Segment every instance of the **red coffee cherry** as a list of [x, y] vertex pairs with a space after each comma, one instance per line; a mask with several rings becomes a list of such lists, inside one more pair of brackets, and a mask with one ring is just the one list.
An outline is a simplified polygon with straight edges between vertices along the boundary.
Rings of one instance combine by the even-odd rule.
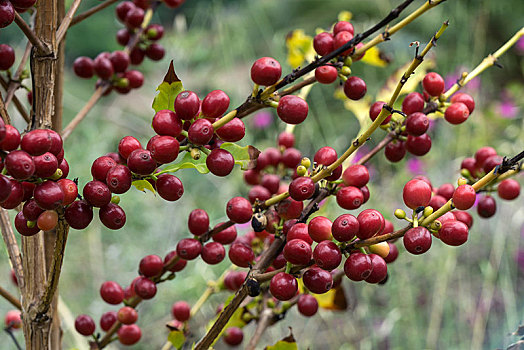
[[421, 180], [414, 179], [407, 182], [403, 190], [403, 195], [404, 203], [410, 208], [414, 210], [421, 206], [427, 206], [431, 198], [431, 187], [425, 182]]
[[346, 186], [353, 186], [359, 188], [364, 186], [368, 183], [369, 179], [369, 173], [367, 169], [364, 165], [355, 164], [348, 167], [342, 174], [342, 178]]
[[352, 33], [350, 34], [354, 34], [354, 30], [353, 26], [350, 22], [344, 21], [340, 21], [336, 23], [333, 28], [333, 34], [335, 35], [342, 31], [346, 31]]
[[164, 199], [168, 201], [175, 201], [181, 198], [184, 192], [183, 184], [176, 176], [169, 174], [162, 174], [158, 176], [156, 183], [156, 188], [159, 195]]
[[366, 209], [357, 216], [357, 220], [359, 224], [359, 230], [356, 236], [360, 239], [367, 239], [381, 233], [385, 226], [385, 221], [381, 213], [374, 209]]
[[469, 115], [469, 111], [468, 107], [464, 104], [460, 102], [455, 102], [457, 103], [453, 103], [448, 107], [447, 108], [445, 112], [445, 118], [449, 123], [454, 124], [460, 124], [466, 121]]
[[44, 210], [39, 207], [34, 199], [32, 199], [25, 202], [22, 211], [25, 218], [29, 221], [33, 221], [37, 220], [40, 215], [40, 214], [44, 212]]
[[[74, 73], [79, 77], [82, 78], [89, 78], [93, 77], [94, 73], [94, 63], [92, 59], [88, 57], [79, 57], [74, 61], [73, 66]], [[126, 32], [127, 34], [127, 29]]]
[[425, 104], [423, 95], [417, 92], [413, 92], [408, 94], [407, 94], [402, 103], [402, 112], [403, 112], [408, 115], [419, 112], [422, 112]]
[[62, 190], [58, 184], [52, 181], [45, 181], [44, 183], [40, 184], [35, 188], [34, 193], [34, 197], [37, 204], [43, 209], [48, 210], [55, 209], [62, 205], [64, 198], [64, 194]]
[[284, 272], [280, 272], [271, 279], [270, 286], [270, 291], [273, 296], [277, 299], [283, 301], [289, 300], [295, 296], [298, 290], [298, 284], [296, 279], [291, 275]]
[[354, 281], [361, 281], [369, 277], [373, 269], [371, 258], [367, 255], [362, 253], [352, 253], [347, 259], [344, 265], [344, 272], [348, 278]]
[[157, 43], [151, 43], [146, 49], [145, 53], [147, 57], [154, 61], [158, 61], [162, 59], [165, 55], [165, 50], [163, 46]]
[[305, 241], [301, 239], [293, 239], [288, 241], [284, 247], [283, 252], [284, 256], [289, 263], [296, 265], [306, 265], [310, 262], [312, 255], [312, 250], [310, 245]]
[[203, 260], [208, 264], [212, 265], [220, 263], [224, 259], [225, 255], [225, 249], [223, 245], [217, 242], [209, 242], [203, 246], [201, 255]]
[[327, 271], [317, 267], [312, 267], [304, 273], [303, 278], [304, 285], [313, 293], [317, 294], [321, 294], [325, 293], [330, 290], [333, 286], [333, 281], [332, 274]]
[[79, 315], [75, 320], [75, 328], [77, 332], [85, 336], [89, 336], [93, 334], [96, 328], [95, 324], [93, 320], [90, 316], [86, 315]]
[[507, 200], [512, 200], [518, 197], [520, 193], [520, 183], [513, 179], [506, 179], [502, 181], [501, 181], [497, 188], [497, 191], [500, 198]]
[[125, 325], [129, 325], [135, 323], [138, 319], [138, 315], [137, 311], [133, 308], [128, 306], [124, 306], [118, 310], [117, 317], [118, 321]]
[[444, 183], [446, 184], [442, 184], [437, 190], [436, 194], [443, 197], [447, 200], [451, 199], [455, 191], [455, 187], [450, 183]]
[[152, 277], [157, 275], [161, 273], [163, 269], [163, 262], [162, 258], [156, 255], [148, 255], [141, 259], [139, 266], [139, 272], [146, 277]]
[[359, 188], [352, 186], [346, 186], [348, 187], [343, 187], [338, 190], [336, 196], [337, 204], [342, 208], [347, 210], [351, 210], [359, 208], [364, 202], [364, 196], [362, 192]]
[[36, 234], [41, 230], [35, 225], [32, 227], [28, 227], [28, 221], [24, 216], [23, 212], [19, 212], [15, 217], [14, 223], [16, 229], [21, 235], [26, 236], [32, 236]]
[[286, 123], [295, 125], [303, 122], [306, 118], [308, 114], [308, 105], [306, 101], [301, 98], [297, 96], [291, 95], [286, 95], [280, 99], [277, 109], [277, 113], [280, 119]]
[[[230, 244], [230, 243], [234, 242], [237, 236], [237, 232], [235, 226], [231, 226], [213, 235], [212, 238], [215, 241], [224, 245]], [[218, 223], [215, 227], [215, 228], [222, 224], [224, 223]]]
[[295, 200], [299, 201], [303, 201], [310, 198], [314, 194], [315, 190], [315, 184], [310, 177], [299, 177], [293, 180], [289, 186], [290, 197]]
[[134, 281], [134, 290], [136, 294], [137, 295], [143, 299], [151, 299], [156, 295], [157, 289], [156, 285], [153, 281], [148, 278], [144, 277], [140, 277]]
[[483, 167], [483, 169], [485, 173], [489, 173], [492, 170], [498, 165], [502, 164], [503, 159], [501, 156], [497, 155], [493, 155], [491, 156], [485, 160]]
[[41, 214], [40, 215], [37, 220], [37, 226], [40, 230], [45, 231], [49, 231], [55, 228], [58, 223], [58, 215], [56, 211], [52, 210], [49, 210], [45, 211]]
[[205, 119], [198, 119], [191, 125], [188, 131], [188, 137], [189, 141], [195, 145], [199, 146], [208, 144], [211, 140], [213, 136], [214, 130], [212, 124], [209, 120]]
[[50, 177], [55, 173], [58, 168], [58, 162], [56, 156], [49, 152], [47, 152], [42, 155], [33, 157], [33, 161], [35, 166], [35, 175], [41, 178], [45, 178]]
[[103, 80], [107, 80], [111, 79], [114, 74], [114, 69], [112, 64], [109, 58], [109, 53], [102, 53], [95, 58], [94, 63], [94, 70], [98, 77]]
[[211, 173], [217, 176], [226, 176], [230, 174], [233, 169], [234, 165], [234, 158], [231, 153], [223, 149], [218, 148], [212, 150], [206, 159], [206, 164]]
[[102, 157], [97, 158], [93, 163], [91, 167], [91, 173], [94, 179], [100, 181], [105, 182], [108, 171], [112, 168], [117, 165], [116, 161], [110, 157], [106, 156], [102, 156]]
[[[334, 35], [334, 39], [333, 46], [335, 50], [341, 47], [351, 40], [353, 39], [353, 34], [347, 31], [342, 31], [335, 34]], [[350, 55], [353, 49], [351, 48], [349, 49], [344, 51], [339, 55], [345, 56]]]
[[138, 149], [142, 149], [142, 147], [139, 141], [135, 138], [131, 136], [126, 136], [120, 140], [118, 147], [118, 151], [121, 157], [127, 160], [127, 159], [132, 152]]
[[127, 164], [130, 170], [134, 173], [141, 175], [148, 175], [154, 172], [157, 166], [156, 162], [153, 158], [149, 150], [137, 149], [132, 152], [127, 159]]
[[200, 108], [200, 100], [197, 95], [197, 94], [192, 91], [187, 90], [182, 92], [175, 97], [174, 106], [175, 110], [178, 117], [183, 120], [190, 120], [197, 116], [199, 112]]
[[279, 203], [276, 208], [279, 216], [285, 220], [296, 219], [300, 216], [303, 209], [303, 201], [296, 201], [290, 198], [287, 198]]
[[454, 246], [458, 246], [463, 244], [467, 241], [468, 235], [468, 226], [464, 223], [460, 221], [448, 221], [443, 224], [438, 233], [441, 241], [448, 245]]
[[353, 100], [358, 100], [362, 98], [366, 94], [367, 90], [366, 83], [361, 78], [354, 76], [350, 76], [344, 84], [344, 92], [347, 97]]
[[125, 224], [126, 220], [126, 216], [124, 210], [120, 206], [110, 203], [100, 208], [99, 213], [99, 217], [101, 221], [107, 228], [115, 230], [122, 228]]
[[490, 157], [497, 154], [496, 150], [491, 147], [482, 147], [478, 149], [474, 156], [475, 158], [476, 166], [480, 169], [482, 169], [484, 165], [484, 162]]
[[155, 115], [152, 122], [152, 126], [155, 132], [159, 135], [163, 135], [167, 136], [178, 137], [183, 129], [183, 125], [181, 119], [173, 112], [169, 110], [159, 110]]
[[433, 72], [428, 72], [430, 73], [427, 73], [422, 82], [423, 87], [424, 89], [429, 95], [434, 96], [438, 96], [444, 92], [445, 87], [445, 83], [443, 78], [437, 73]]
[[408, 135], [407, 141], [404, 144], [407, 151], [416, 156], [422, 156], [428, 153], [431, 148], [432, 143], [429, 134], [424, 134], [419, 136]]
[[118, 18], [121, 22], [124, 22], [128, 12], [136, 7], [135, 4], [130, 1], [124, 1], [120, 3], [119, 3], [115, 10]]
[[20, 205], [23, 199], [24, 195], [23, 186], [17, 181], [11, 178], [10, 183], [11, 189], [9, 192], [7, 187], [7, 183], [2, 182], [3, 186], [2, 191], [2, 197], [5, 197], [8, 192], [7, 198], [3, 201], [1, 203], [2, 208], [7, 209], [13, 209], [19, 205]]
[[289, 132], [284, 131], [279, 134], [278, 139], [278, 145], [287, 149], [287, 148], [291, 148], [294, 146], [295, 142], [295, 138], [294, 134]]
[[189, 320], [190, 316], [190, 306], [187, 302], [183, 301], [178, 301], [173, 304], [171, 309], [173, 317], [178, 320], [182, 322]]
[[207, 232], [209, 228], [209, 217], [206, 211], [201, 209], [195, 209], [189, 214], [188, 225], [189, 230], [193, 235], [199, 236]]
[[250, 246], [242, 243], [233, 243], [229, 250], [228, 256], [232, 263], [240, 267], [248, 267], [255, 260], [255, 256]]
[[439, 195], [433, 195], [428, 205], [429, 206], [433, 208], [435, 210], [437, 210], [447, 203], [447, 200], [443, 197]]
[[112, 168], [107, 172], [106, 179], [107, 186], [111, 192], [117, 194], [121, 194], [127, 192], [130, 188], [132, 184], [132, 176], [131, 172], [127, 166], [121, 165], [117, 165]]
[[214, 90], [207, 94], [207, 95], [202, 102], [202, 114], [207, 118], [217, 118], [224, 114], [227, 110], [229, 106], [230, 100], [228, 95], [224, 91], [220, 90]]
[[281, 76], [282, 70], [279, 62], [274, 59], [270, 57], [264, 57], [255, 61], [251, 68], [251, 78], [254, 83], [259, 85], [268, 86], [275, 84], [279, 80]]
[[177, 139], [171, 136], [164, 136], [156, 135], [150, 139], [146, 147], [150, 152], [152, 157], [157, 163], [164, 164], [173, 162], [177, 157], [179, 153], [179, 143]]
[[[4, 44], [0, 44], [0, 70], [7, 70], [11, 68], [14, 63], [15, 59], [15, 54], [13, 48], [8, 45]], [[0, 11], [5, 13], [13, 8], [9, 8], [10, 2], [8, 1], [0, 2]], [[14, 14], [14, 10], [12, 13]]]
[[117, 335], [119, 340], [121, 344], [126, 345], [131, 345], [135, 344], [140, 340], [141, 336], [141, 329], [136, 324], [133, 324], [129, 325], [124, 325], [119, 328], [117, 332]]
[[264, 187], [259, 185], [256, 185], [249, 190], [248, 197], [250, 203], [255, 203], [256, 200], [263, 201], [265, 201], [271, 197], [271, 193]]
[[101, 284], [100, 290], [100, 294], [102, 299], [106, 302], [110, 304], [115, 305], [120, 304], [124, 299], [124, 292], [121, 286], [117, 283], [113, 281], [107, 281]]
[[332, 234], [335, 239], [340, 242], [347, 242], [351, 240], [356, 236], [359, 231], [359, 221], [353, 215], [349, 214], [343, 214], [338, 217], [332, 224]]
[[236, 327], [229, 327], [225, 330], [224, 334], [224, 338], [223, 338], [225, 343], [231, 346], [236, 346], [242, 343], [243, 339], [243, 332], [240, 328]]
[[176, 252], [178, 256], [185, 260], [192, 260], [196, 258], [200, 255], [202, 248], [201, 242], [196, 239], [190, 238], [186, 238], [179, 241], [176, 248]]
[[494, 215], [496, 211], [496, 203], [495, 199], [491, 196], [484, 196], [479, 198], [479, 200], [477, 204], [477, 211], [479, 215], [480, 216], [484, 218], [488, 218]]
[[332, 238], [331, 232], [332, 222], [328, 218], [321, 216], [317, 216], [310, 221], [308, 225], [308, 232], [312, 239], [316, 242], [320, 242], [326, 240], [331, 240]]
[[475, 107], [475, 103], [473, 98], [469, 95], [465, 93], [460, 93], [460, 92], [453, 95], [450, 100], [452, 104], [460, 102], [466, 105], [468, 109], [470, 114], [472, 113]]
[[226, 209], [226, 214], [230, 220], [236, 223], [245, 223], [250, 221], [252, 216], [252, 207], [250, 202], [246, 199], [242, 197], [234, 197], [227, 202]]
[[282, 162], [287, 168], [294, 169], [299, 165], [302, 158], [302, 153], [298, 150], [294, 148], [291, 147], [286, 149], [285, 150], [282, 155]]
[[21, 138], [20, 134], [16, 128], [10, 125], [5, 125], [5, 131], [6, 133], [4, 139], [1, 141], [0, 146], [4, 151], [12, 151], [17, 149], [20, 144]]
[[226, 124], [215, 131], [219, 138], [227, 142], [236, 142], [242, 140], [245, 135], [245, 126], [241, 119], [237, 118], [233, 118], [230, 122], [226, 123]]
[[290, 241], [295, 239], [299, 239], [304, 241], [308, 244], [310, 245], [314, 242], [313, 241], [308, 232], [308, 225], [304, 223], [294, 223], [288, 230], [286, 234], [287, 241]]
[[299, 298], [297, 304], [298, 311], [304, 316], [309, 317], [310, 317], [316, 314], [318, 310], [318, 301], [312, 295], [308, 294], [302, 294]]
[[114, 72], [119, 73], [125, 72], [130, 64], [130, 60], [129, 55], [127, 52], [123, 51], [115, 51], [110, 54], [109, 59], [110, 60], [113, 67]]
[[144, 19], [145, 13], [143, 9], [138, 7], [135, 7], [130, 9], [127, 13], [124, 21], [126, 26], [131, 29], [139, 28], [141, 25]]
[[398, 162], [403, 159], [406, 153], [406, 150], [404, 142], [396, 140], [395, 141], [388, 143], [386, 147], [385, 148], [385, 152], [384, 152], [387, 159], [391, 162]]
[[340, 250], [338, 246], [334, 242], [330, 241], [321, 241], [315, 248], [313, 252], [313, 258], [317, 266], [325, 270], [330, 271], [336, 269], [340, 264], [342, 259], [342, 255]]
[[328, 146], [327, 146], [320, 148], [315, 154], [313, 159], [315, 163], [322, 165], [328, 166], [330, 165], [337, 160], [338, 156], [336, 151], [332, 148]]
[[100, 322], [99, 322], [101, 329], [105, 332], [107, 332], [113, 325], [117, 320], [117, 312], [113, 311], [108, 311], [101, 315]]
[[424, 227], [416, 227], [408, 230], [403, 238], [403, 242], [406, 249], [409, 252], [416, 255], [424, 253], [431, 247], [432, 240], [431, 233]]
[[419, 136], [423, 134], [428, 130], [429, 126], [429, 120], [425, 114], [416, 112], [407, 117], [406, 122], [406, 132], [411, 135], [415, 136]]
[[14, 179], [19, 180], [24, 180], [30, 178], [34, 173], [36, 169], [34, 162], [32, 158], [29, 154], [24, 151], [13, 151], [6, 155], [4, 162], [7, 171]]
[[[369, 114], [371, 120], [373, 121], [377, 118], [386, 102], [381, 101], [377, 101], [370, 107]], [[387, 113], [389, 114], [386, 118], [381, 124], [382, 125], [388, 124], [391, 119], [391, 114]]]
[[458, 210], [453, 212], [456, 218], [456, 220], [460, 221], [464, 223], [469, 227], [467, 228], [471, 228], [473, 224], [473, 219], [471, 215], [468, 212], [464, 211], [458, 211]]
[[80, 230], [85, 228], [89, 225], [93, 218], [93, 211], [91, 206], [85, 200], [75, 201], [65, 209], [65, 218], [67, 222], [72, 228]]
[[107, 185], [100, 181], [93, 180], [89, 182], [84, 186], [83, 193], [84, 198], [92, 205], [96, 207], [101, 207], [108, 204], [111, 200], [111, 193]]
[[383, 258], [376, 254], [370, 254], [368, 255], [371, 260], [373, 269], [371, 273], [365, 280], [366, 282], [371, 283], [379, 283], [384, 280], [387, 276], [387, 267], [386, 262]]
[[460, 186], [454, 191], [453, 196], [453, 204], [457, 209], [464, 210], [470, 209], [474, 205], [476, 198], [476, 192], [474, 188], [469, 185], [465, 184]]
[[318, 55], [323, 56], [333, 51], [334, 47], [334, 38], [332, 34], [327, 32], [323, 32], [316, 35], [313, 40], [313, 46]]
[[333, 66], [328, 65], [324, 65], [324, 66], [317, 67], [315, 70], [315, 77], [318, 82], [322, 84], [330, 84], [336, 81], [338, 77], [338, 73], [337, 69]]

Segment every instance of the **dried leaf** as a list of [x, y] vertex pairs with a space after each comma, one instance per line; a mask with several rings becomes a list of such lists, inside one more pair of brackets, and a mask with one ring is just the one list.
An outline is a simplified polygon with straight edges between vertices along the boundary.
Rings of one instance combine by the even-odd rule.
[[174, 101], [178, 94], [184, 90], [182, 83], [176, 74], [174, 70], [173, 61], [171, 61], [167, 74], [165, 76], [163, 81], [157, 88], [155, 97], [153, 101], [152, 107], [156, 112], [167, 109], [173, 111], [174, 111]]

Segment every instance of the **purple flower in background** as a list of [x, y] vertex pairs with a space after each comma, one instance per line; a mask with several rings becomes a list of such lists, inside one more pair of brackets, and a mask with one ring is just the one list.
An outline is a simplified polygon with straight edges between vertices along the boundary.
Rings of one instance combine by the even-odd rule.
[[406, 166], [407, 170], [414, 175], [426, 174], [425, 167], [425, 166], [423, 162], [417, 158], [411, 158], [407, 161]]
[[267, 111], [262, 111], [254, 115], [253, 120], [253, 127], [259, 129], [264, 129], [268, 127], [272, 122], [273, 120], [273, 114]]
[[369, 146], [368, 148], [365, 144], [364, 146], [362, 146], [356, 150], [355, 155], [353, 159], [353, 163], [355, 164], [366, 155], [369, 151]]
[[[461, 78], [462, 74], [464, 71], [468, 72], [468, 70], [464, 67], [459, 67], [454, 73], [448, 74], [448, 75], [444, 77], [446, 90], [448, 90], [452, 86]], [[480, 88], [480, 78], [476, 77], [467, 84], [464, 88], [470, 91], [477, 90]]]
[[524, 249], [520, 249], [516, 252], [515, 259], [517, 264], [519, 268], [523, 271], [524, 271]]
[[496, 105], [495, 109], [497, 114], [504, 118], [510, 119], [515, 118], [515, 117], [519, 111], [519, 109], [511, 100], [507, 99], [506, 99]]
[[524, 36], [517, 41], [516, 46], [517, 52], [521, 54], [524, 54]]

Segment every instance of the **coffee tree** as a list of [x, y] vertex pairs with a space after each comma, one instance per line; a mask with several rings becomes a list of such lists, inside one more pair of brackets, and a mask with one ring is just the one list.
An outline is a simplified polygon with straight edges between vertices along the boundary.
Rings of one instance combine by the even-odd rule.
[[[265, 56], [254, 61], [249, 73], [254, 85], [244, 103], [232, 109], [226, 87], [219, 86], [205, 96], [185, 88], [175, 72], [172, 61], [168, 69], [153, 101], [152, 137], [143, 143], [131, 134], [122, 138], [112, 153], [100, 154], [91, 165], [92, 180], [84, 184], [68, 177], [70, 171], [62, 145], [101, 97], [113, 93], [127, 94], [143, 85], [145, 75], [131, 67], [147, 58], [155, 61], [164, 58], [163, 26], [151, 22], [153, 11], [181, 7], [183, 0], [118, 2], [115, 14], [124, 27], [115, 35], [123, 50], [101, 53], [95, 58], [77, 57], [72, 67], [78, 78], [96, 78], [94, 95], [65, 128], [62, 124], [62, 107], [65, 42], [68, 29], [118, 1], [108, 0], [78, 15], [79, 0], [74, 0], [67, 12], [63, 1], [1, 0], [0, 5], [0, 28], [15, 24], [28, 41], [24, 55], [17, 60], [10, 45], [0, 44], [1, 81], [5, 91], [0, 100], [0, 144], [3, 170], [0, 176], [1, 233], [13, 268], [12, 277], [20, 291], [20, 299], [0, 288], [1, 295], [17, 309], [4, 315], [8, 334], [22, 327], [27, 349], [60, 349], [62, 345], [57, 305], [59, 280], [69, 229], [84, 230], [97, 214], [101, 223], [113, 231], [125, 227], [126, 215], [119, 196], [135, 188], [158, 194], [158, 200], [184, 201], [184, 193], [197, 190], [184, 185], [174, 172], [197, 171], [201, 177], [212, 176], [227, 177], [237, 165], [242, 169], [248, 196], [235, 196], [225, 203], [210, 203], [224, 208], [228, 221], [214, 223], [204, 209], [194, 208], [187, 220], [188, 233], [167, 256], [146, 255], [138, 263], [138, 275], [125, 287], [112, 280], [101, 283], [99, 296], [109, 305], [118, 305], [120, 310], [104, 312], [98, 323], [88, 314], [77, 315], [74, 325], [91, 349], [102, 349], [114, 342], [133, 346], [142, 336], [137, 305], [155, 297], [158, 289], [181, 274], [188, 263], [215, 265], [228, 258], [233, 265], [201, 295], [193, 307], [184, 301], [174, 302], [164, 349], [193, 346], [189, 334], [198, 337], [194, 349], [210, 349], [221, 336], [226, 344], [254, 349], [265, 330], [283, 319], [294, 305], [303, 316], [310, 317], [318, 312], [321, 295], [335, 294], [344, 278], [380, 285], [388, 281], [388, 265], [396, 260], [401, 245], [412, 255], [424, 254], [437, 241], [456, 247], [466, 242], [474, 221], [468, 210], [475, 206], [480, 217], [488, 218], [496, 214], [496, 201], [517, 199], [521, 186], [513, 177], [521, 170], [524, 153], [500, 155], [488, 144], [473, 155], [465, 154], [460, 170], [461, 177], [435, 188], [425, 176], [405, 179], [403, 188], [398, 190], [408, 210], [390, 208], [401, 224], [388, 221], [378, 209], [358, 209], [369, 200], [370, 173], [366, 163], [376, 155], [383, 162], [397, 163], [408, 154], [419, 158], [431, 151], [432, 141], [427, 132], [433, 120], [445, 119], [447, 128], [467, 122], [476, 107], [473, 97], [459, 90], [492, 65], [524, 35], [523, 28], [469, 73], [464, 73], [449, 90], [439, 72], [427, 72], [420, 67], [439, 40], [445, 40], [446, 21], [432, 34], [421, 33], [421, 41], [428, 44], [413, 43], [414, 58], [398, 71], [384, 101], [376, 101], [366, 109], [369, 119], [358, 133], [345, 132], [348, 148], [339, 155], [329, 144], [308, 155], [295, 148], [294, 127], [307, 125], [309, 88], [318, 82], [335, 91], [347, 105], [362, 99], [367, 93], [366, 78], [358, 75], [360, 62], [365, 55], [377, 55], [376, 46], [437, 6], [442, 6], [443, 0], [430, 0], [409, 11], [412, 0], [403, 1], [379, 22], [359, 34], [348, 20], [337, 21], [305, 42], [294, 54], [303, 63], [292, 72], [284, 73], [278, 59]], [[275, 146], [264, 149], [242, 143], [247, 130], [243, 120], [262, 108], [274, 108], [287, 129], [273, 139]], [[226, 290], [232, 293], [207, 328], [189, 329], [188, 322], [213, 293]], [[347, 212], [341, 215], [323, 216], [314, 215], [329, 197]], [[15, 94], [29, 77], [32, 85], [27, 94], [32, 107], [28, 113]], [[297, 347], [293, 334], [277, 342], [272, 349], [289, 349]], [[372, 137], [381, 140], [357, 160], [354, 153]], [[11, 125], [11, 117], [25, 119], [27, 127], [20, 131]], [[252, 230], [239, 236], [238, 225], [250, 223]], [[256, 323], [254, 334], [244, 334], [243, 327], [250, 323]], [[8, 116], [7, 107], [14, 103], [18, 116]], [[17, 243], [16, 234], [21, 234], [21, 246]], [[9, 215], [14, 215], [14, 229]]]

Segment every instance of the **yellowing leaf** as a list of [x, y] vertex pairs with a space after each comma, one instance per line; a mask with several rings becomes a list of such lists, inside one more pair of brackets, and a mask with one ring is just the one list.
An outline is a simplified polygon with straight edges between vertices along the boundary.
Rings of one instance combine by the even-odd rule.
[[264, 349], [266, 350], [297, 350], [298, 348], [296, 341], [292, 333], [291, 326], [290, 328], [290, 335], [284, 338], [273, 345], [272, 346], [268, 346]]
[[352, 18], [352, 13], [349, 11], [341, 11], [338, 15], [338, 21], [347, 21], [349, 22]]
[[317, 300], [320, 307], [326, 309], [339, 311], [347, 309], [347, 302], [342, 285], [332, 289], [326, 293], [322, 294], [312, 294]]
[[370, 65], [379, 67], [383, 67], [387, 66], [389, 62], [384, 59], [381, 55], [381, 51], [375, 46], [368, 49], [365, 53], [365, 54], [361, 60], [363, 62]]
[[165, 76], [163, 81], [157, 88], [155, 97], [153, 101], [152, 108], [157, 112], [160, 110], [168, 109], [169, 110], [174, 111], [174, 101], [178, 94], [184, 90], [182, 83], [176, 74], [174, 70], [173, 61], [171, 61], [167, 74]]
[[181, 331], [173, 331], [169, 333], [168, 337], [168, 341], [177, 349], [183, 348], [182, 347], [186, 339], [184, 333]]
[[132, 185], [140, 191], [145, 192], [147, 192], [144, 190], [148, 190], [155, 194], [156, 192], [154, 188], [150, 182], [146, 180], [136, 180], [132, 182]]
[[306, 61], [310, 61], [314, 58], [315, 54], [312, 43], [314, 38], [305, 34], [303, 30], [298, 29], [289, 33], [286, 38], [286, 46], [288, 50], [288, 55], [287, 60], [291, 67], [296, 68], [301, 65]]

